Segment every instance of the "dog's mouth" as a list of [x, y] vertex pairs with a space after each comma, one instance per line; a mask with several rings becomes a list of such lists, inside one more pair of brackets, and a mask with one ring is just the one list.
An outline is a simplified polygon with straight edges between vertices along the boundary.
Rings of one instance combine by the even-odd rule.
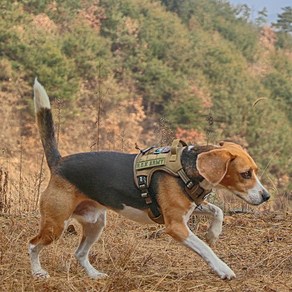
[[237, 192], [233, 192], [235, 195], [247, 203], [251, 205], [257, 206], [265, 202], [265, 201], [260, 194], [254, 194], [254, 192], [251, 196], [248, 194]]

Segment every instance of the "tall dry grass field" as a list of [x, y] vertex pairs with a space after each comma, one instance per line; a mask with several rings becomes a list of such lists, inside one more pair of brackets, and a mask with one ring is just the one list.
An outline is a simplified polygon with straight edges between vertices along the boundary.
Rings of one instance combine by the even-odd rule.
[[[292, 292], [292, 232], [291, 228], [292, 216], [286, 207], [276, 212], [268, 210], [248, 209], [249, 213], [226, 216], [222, 235], [214, 250], [224, 261], [230, 265], [237, 275], [237, 279], [230, 281], [220, 280], [210, 269], [201, 258], [177, 243], [164, 233], [162, 225], [142, 226], [127, 220], [113, 213], [108, 213], [108, 224], [99, 242], [95, 244], [90, 253], [90, 260], [96, 268], [108, 274], [109, 278], [102, 280], [93, 280], [88, 278], [73, 256], [74, 251], [78, 244], [80, 232], [79, 225], [75, 225], [76, 233], [65, 233], [61, 239], [44, 250], [41, 255], [41, 261], [52, 277], [45, 279], [32, 279], [27, 249], [29, 239], [37, 233], [39, 219], [38, 204], [40, 192], [45, 188], [49, 175], [33, 118], [19, 118], [14, 110], [15, 100], [2, 97], [3, 103], [0, 109], [0, 115], [6, 117], [1, 127], [1, 134], [6, 138], [1, 140], [0, 169], [0, 291], [118, 291], [245, 291]], [[84, 115], [75, 121], [69, 120], [67, 125], [64, 120], [63, 129], [60, 133], [60, 149], [63, 154], [89, 150], [91, 143], [83, 137], [92, 135], [90, 128], [84, 121], [89, 118]], [[193, 217], [189, 226], [203, 239], [208, 225], [208, 219]], [[215, 201], [227, 211], [231, 209], [247, 210], [240, 201], [223, 203], [222, 197], [218, 196]], [[83, 126], [78, 129], [74, 126], [79, 124]]]
[[[0, 256], [0, 275], [1, 291], [272, 291], [292, 291], [292, 283], [291, 270], [292, 264], [291, 249], [292, 245], [291, 236], [291, 215], [285, 217], [281, 215], [240, 215], [227, 217], [222, 236], [214, 249], [217, 254], [230, 265], [237, 275], [237, 279], [230, 281], [220, 280], [199, 257], [175, 242], [163, 232], [162, 226], [145, 227], [124, 219], [111, 212], [108, 217], [108, 224], [99, 242], [94, 245], [90, 254], [90, 259], [93, 265], [110, 276], [104, 280], [93, 280], [88, 278], [73, 256], [74, 251], [78, 243], [79, 237], [78, 225], [76, 225], [77, 234], [65, 233], [60, 240], [47, 248], [41, 255], [41, 261], [52, 277], [45, 279], [34, 279], [31, 275], [27, 249], [27, 242], [35, 233], [38, 227], [39, 214], [31, 212], [20, 215], [2, 215], [0, 219], [1, 223]], [[198, 235], [202, 238], [208, 222], [200, 221], [195, 228]]]

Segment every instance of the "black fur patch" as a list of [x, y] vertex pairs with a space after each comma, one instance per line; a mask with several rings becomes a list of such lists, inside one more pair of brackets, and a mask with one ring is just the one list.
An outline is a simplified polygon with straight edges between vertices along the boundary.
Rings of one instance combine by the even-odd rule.
[[208, 145], [204, 146], [195, 146], [190, 150], [187, 149], [189, 148], [185, 148], [182, 153], [181, 160], [181, 161], [183, 168], [188, 176], [192, 181], [194, 184], [198, 184], [200, 182], [204, 179], [199, 173], [196, 167], [196, 164], [197, 158], [200, 153], [207, 152], [215, 148], [213, 145]]
[[123, 209], [123, 204], [134, 208], [143, 209], [147, 208], [146, 204], [134, 182], [133, 171], [134, 154], [127, 154], [123, 153], [102, 151], [103, 152], [92, 152], [75, 154], [63, 158], [55, 169], [56, 173], [63, 177], [78, 188], [82, 192], [90, 198], [105, 206], [115, 209]]
[[37, 114], [37, 120], [39, 128], [41, 139], [47, 160], [48, 166], [51, 168], [55, 166], [61, 158], [61, 156], [58, 150], [54, 131], [54, 125], [51, 110], [46, 108], [42, 108]]

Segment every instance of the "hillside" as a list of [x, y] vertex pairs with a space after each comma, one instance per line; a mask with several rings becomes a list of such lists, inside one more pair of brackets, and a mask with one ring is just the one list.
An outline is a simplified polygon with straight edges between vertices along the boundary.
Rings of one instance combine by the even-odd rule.
[[16, 1], [5, 1], [1, 3], [0, 42], [1, 148], [2, 166], [8, 160], [19, 160], [21, 150], [29, 152], [37, 140], [31, 103], [33, 81], [36, 76], [43, 83], [55, 105], [61, 138], [60, 145], [64, 152], [104, 149], [114, 149], [133, 152], [135, 143], [142, 147], [153, 144], [165, 144], [176, 136], [193, 143], [216, 143], [223, 139], [232, 139], [247, 147], [260, 166], [265, 183], [274, 190], [274, 196], [283, 195], [285, 200], [291, 196], [292, 165], [291, 160], [292, 126], [292, 81], [292, 47], [290, 34], [263, 26], [259, 20], [257, 25], [249, 22], [243, 7], [232, 7], [227, 2], [190, 0], [181, 2], [173, 0], [155, 1], [138, 0], [84, 1]]
[[[292, 136], [292, 33], [267, 26], [260, 16], [255, 23], [250, 23], [245, 6], [232, 7], [227, 1], [207, 0], [36, 0], [15, 1], [5, 0], [0, 2], [0, 275], [1, 291], [207, 291], [291, 291], [291, 259], [292, 161], [291, 152]], [[64, 155], [80, 151], [113, 150], [136, 153], [135, 144], [142, 148], [152, 145], [166, 145], [176, 136], [194, 144], [217, 143], [221, 140], [231, 139], [246, 147], [259, 165], [261, 179], [272, 195], [272, 199], [261, 208], [251, 207], [223, 192], [217, 192], [217, 196], [209, 198], [223, 209], [226, 215], [223, 233], [215, 249], [219, 256], [231, 265], [239, 278], [231, 282], [219, 280], [201, 259], [163, 234], [162, 226], [150, 227], [140, 226], [109, 212], [108, 225], [100, 241], [94, 246], [90, 255], [93, 264], [110, 275], [107, 280], [95, 281], [87, 278], [72, 255], [78, 240], [74, 233], [68, 234], [41, 254], [42, 258], [52, 277], [45, 281], [31, 278], [27, 253], [27, 243], [37, 227], [39, 216], [38, 206], [40, 193], [46, 186], [49, 175], [36, 126], [32, 101], [32, 87], [35, 76], [44, 85], [51, 99], [60, 153]], [[208, 220], [191, 217], [190, 226], [202, 239], [208, 224]]]
[[2, 3], [0, 26], [1, 53], [0, 66], [0, 92], [2, 104], [1, 112], [2, 128], [1, 134], [2, 166], [8, 159], [19, 163], [19, 158], [26, 160], [21, 151], [29, 152], [37, 139], [31, 105], [33, 79], [37, 76], [47, 89], [52, 100], [56, 101], [55, 108], [62, 140], [59, 145], [66, 152], [105, 149], [118, 149], [124, 151], [134, 151], [135, 142], [142, 147], [153, 144], [165, 144], [176, 136], [193, 143], [215, 143], [223, 139], [233, 139], [249, 149], [262, 169], [264, 182], [274, 189], [274, 197], [283, 196], [284, 200], [291, 196], [291, 146], [292, 133], [291, 100], [292, 92], [291, 81], [292, 71], [291, 36], [249, 22], [242, 10], [216, 1], [133, 1], [43, 1], [37, 5], [35, 1]]

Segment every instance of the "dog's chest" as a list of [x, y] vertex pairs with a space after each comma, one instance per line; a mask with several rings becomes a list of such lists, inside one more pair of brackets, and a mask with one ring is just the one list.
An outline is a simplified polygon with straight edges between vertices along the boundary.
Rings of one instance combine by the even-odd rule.
[[142, 210], [138, 209], [128, 206], [124, 205], [122, 210], [115, 210], [117, 213], [127, 218], [128, 219], [135, 221], [142, 224], [155, 224], [155, 222], [150, 219], [148, 215], [147, 210]]

